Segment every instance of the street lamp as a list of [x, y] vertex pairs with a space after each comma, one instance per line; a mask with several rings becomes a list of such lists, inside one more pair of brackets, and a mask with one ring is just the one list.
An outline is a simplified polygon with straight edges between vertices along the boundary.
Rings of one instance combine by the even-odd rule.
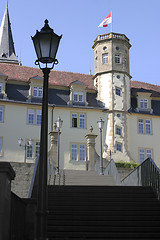
[[57, 157], [57, 169], [56, 174], [59, 174], [59, 166], [60, 152], [60, 130], [62, 126], [63, 122], [61, 118], [59, 116], [58, 119], [56, 122], [58, 130], [58, 142]]
[[97, 120], [98, 127], [100, 131], [100, 174], [103, 175], [103, 166], [102, 151], [102, 131], [104, 124], [104, 122], [101, 117], [98, 122]]
[[[56, 55], [61, 37], [54, 33], [53, 29], [50, 28], [48, 24], [48, 20], [45, 20], [45, 24], [41, 31], [37, 31], [34, 37], [32, 37], [33, 42], [37, 56], [37, 59], [35, 63], [42, 71], [44, 76], [43, 83], [43, 88], [42, 111], [41, 131], [40, 144], [39, 168], [38, 183], [38, 190], [37, 211], [37, 215], [36, 236], [37, 240], [47, 240], [47, 181], [48, 173], [47, 175], [48, 147], [48, 81], [50, 70], [54, 68], [54, 64], [58, 64], [56, 57]], [[41, 63], [43, 67], [41, 67]]]
[[23, 139], [21, 138], [19, 138], [18, 141], [20, 147], [24, 148], [25, 152], [25, 156], [24, 161], [26, 164], [27, 152], [27, 148], [28, 144], [30, 146], [32, 146], [32, 139], [29, 140], [27, 145], [26, 142], [23, 146]]

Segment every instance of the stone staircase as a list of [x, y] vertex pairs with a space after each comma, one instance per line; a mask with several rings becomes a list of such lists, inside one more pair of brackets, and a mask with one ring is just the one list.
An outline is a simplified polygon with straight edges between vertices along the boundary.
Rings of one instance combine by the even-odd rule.
[[111, 186], [115, 185], [114, 180], [112, 176], [103, 175], [99, 175], [97, 172], [89, 171], [71, 170], [65, 170], [64, 169], [65, 185], [71, 185], [82, 186], [87, 185], [92, 186]]
[[50, 184], [51, 186], [53, 182], [53, 185], [70, 185], [83, 186], [87, 185], [92, 186], [90, 185], [97, 186], [111, 186], [115, 185], [114, 180], [112, 176], [104, 175], [100, 175], [96, 172], [92, 171], [76, 170], [61, 170], [59, 175], [55, 175], [53, 180], [53, 177], [50, 182]]
[[[131, 240], [136, 239], [151, 240], [160, 239], [160, 203], [156, 198], [151, 188], [149, 187], [134, 187], [114, 186], [73, 186], [73, 178], [68, 179], [68, 186], [48, 186], [48, 209], [49, 213], [48, 218], [48, 239], [65, 240], [73, 239], [76, 240], [80, 239], [105, 240], [123, 240]], [[85, 181], [77, 178], [76, 184], [80, 184], [80, 180], [85, 185]]]

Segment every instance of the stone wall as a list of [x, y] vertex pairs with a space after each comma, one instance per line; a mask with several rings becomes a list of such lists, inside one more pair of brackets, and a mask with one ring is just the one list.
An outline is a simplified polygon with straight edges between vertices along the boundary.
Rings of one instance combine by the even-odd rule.
[[27, 198], [28, 196], [30, 186], [33, 174], [34, 168], [35, 163], [11, 163], [11, 165], [13, 168], [16, 174], [15, 180], [12, 181], [11, 188], [12, 192], [13, 192], [17, 195], [22, 198]]

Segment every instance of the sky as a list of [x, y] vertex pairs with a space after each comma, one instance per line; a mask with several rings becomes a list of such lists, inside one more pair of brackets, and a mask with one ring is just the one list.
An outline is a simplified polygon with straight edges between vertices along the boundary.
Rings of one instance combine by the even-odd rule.
[[[54, 29], [55, 33], [59, 35], [63, 34], [58, 50], [57, 57], [59, 64], [55, 66], [54, 70], [74, 72], [85, 74], [89, 74], [90, 68], [94, 76], [94, 53], [92, 48], [94, 40], [99, 35], [111, 32], [111, 24], [106, 28], [98, 28], [98, 26], [107, 15], [112, 11], [112, 24], [114, 33], [125, 34], [130, 40], [132, 46], [130, 50], [130, 74], [133, 80], [145, 82], [160, 85], [160, 77], [159, 73], [160, 63], [159, 61], [160, 57], [160, 0], [74, 0], [29, 0], [25, 1], [19, 0], [8, 0], [9, 13], [16, 54], [24, 66], [37, 67], [34, 63], [36, 59], [35, 51], [31, 37], [35, 35], [36, 31], [41, 29], [44, 25], [44, 20], [48, 19], [50, 27]], [[2, 20], [5, 9], [7, 0], [0, 0], [0, 23]]]

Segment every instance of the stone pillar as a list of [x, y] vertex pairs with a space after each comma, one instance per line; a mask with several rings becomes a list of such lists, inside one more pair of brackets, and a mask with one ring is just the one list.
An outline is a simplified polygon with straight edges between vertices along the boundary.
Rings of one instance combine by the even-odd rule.
[[55, 122], [54, 127], [53, 132], [52, 130], [49, 134], [51, 137], [51, 145], [49, 151], [49, 157], [50, 165], [55, 168], [56, 168], [57, 164], [57, 152], [58, 136], [58, 131], [56, 129], [57, 125], [56, 127], [56, 123]]
[[14, 180], [15, 176], [15, 173], [9, 162], [0, 162], [0, 239], [10, 240], [10, 226], [11, 208], [11, 180]]
[[96, 156], [95, 145], [95, 140], [97, 136], [96, 134], [92, 133], [93, 129], [92, 125], [90, 129], [90, 133], [88, 133], [85, 137], [87, 140], [87, 149], [88, 165], [88, 171], [95, 171], [95, 162], [96, 158], [95, 160]]

